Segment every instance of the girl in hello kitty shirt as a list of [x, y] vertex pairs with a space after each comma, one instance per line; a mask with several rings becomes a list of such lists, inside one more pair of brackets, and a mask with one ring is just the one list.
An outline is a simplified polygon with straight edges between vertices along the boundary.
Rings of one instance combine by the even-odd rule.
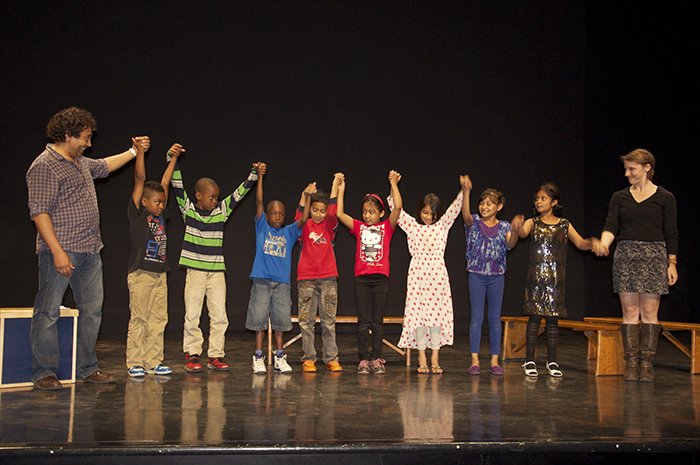
[[[417, 371], [422, 374], [440, 374], [444, 371], [439, 364], [439, 348], [445, 345], [452, 345], [454, 337], [453, 310], [450, 283], [444, 257], [449, 231], [462, 210], [465, 186], [462, 182], [465, 177], [460, 177], [462, 188], [446, 211], [437, 195], [429, 192], [419, 203], [416, 218], [402, 210], [399, 216], [398, 225], [405, 231], [411, 260], [409, 267], [407, 281], [407, 292], [403, 328], [398, 347], [418, 349], [419, 365]], [[430, 368], [428, 366], [426, 352], [428, 346], [432, 350]], [[393, 199], [389, 197], [389, 206], [393, 208]]]
[[[385, 207], [381, 197], [375, 194], [365, 194], [362, 205], [362, 221], [354, 219], [344, 212], [344, 203], [345, 181], [344, 177], [338, 186], [337, 209], [338, 220], [347, 227], [357, 240], [354, 271], [355, 277], [354, 285], [356, 309], [358, 318], [358, 353], [359, 357], [358, 374], [384, 374], [386, 370], [382, 356], [383, 342], [383, 320], [388, 299], [390, 262], [389, 261], [390, 243], [394, 233], [402, 207], [402, 201], [398, 186], [401, 176], [398, 172], [391, 170], [388, 177], [395, 206], [387, 219], [382, 220], [385, 214]], [[371, 352], [370, 348], [370, 329], [371, 331]]]

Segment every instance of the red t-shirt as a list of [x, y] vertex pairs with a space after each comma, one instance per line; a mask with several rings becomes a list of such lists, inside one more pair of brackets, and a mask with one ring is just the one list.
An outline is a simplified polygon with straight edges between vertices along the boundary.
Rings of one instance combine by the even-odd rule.
[[[302, 246], [297, 270], [297, 280], [306, 280], [338, 277], [336, 261], [333, 247], [338, 224], [336, 213], [337, 206], [332, 198], [333, 203], [329, 202], [327, 209], [327, 215], [321, 223], [317, 224], [310, 218], [305, 223], [299, 240]], [[303, 212], [298, 209], [294, 220], [301, 218]]]
[[384, 221], [374, 225], [370, 225], [358, 220], [353, 220], [353, 228], [351, 232], [356, 237], [355, 276], [371, 274], [382, 274], [388, 277], [390, 270], [389, 254], [390, 252], [390, 244], [395, 228], [392, 228], [389, 218]]

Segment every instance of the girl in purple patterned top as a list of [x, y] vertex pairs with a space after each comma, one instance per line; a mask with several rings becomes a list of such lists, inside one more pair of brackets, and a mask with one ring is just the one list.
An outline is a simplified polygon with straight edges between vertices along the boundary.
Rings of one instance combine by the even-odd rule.
[[488, 308], [488, 322], [491, 359], [490, 364], [490, 373], [494, 375], [503, 375], [503, 370], [499, 365], [501, 334], [501, 324], [500, 319], [504, 288], [504, 276], [506, 269], [506, 253], [517, 243], [518, 235], [514, 233], [510, 223], [498, 220], [496, 216], [505, 204], [505, 196], [497, 189], [486, 189], [481, 195], [478, 206], [479, 214], [471, 214], [469, 206], [469, 195], [472, 185], [467, 175], [467, 187], [462, 210], [466, 236], [466, 259], [469, 276], [469, 287], [471, 307], [471, 317], [469, 333], [470, 337], [471, 365], [468, 372], [471, 376], [480, 374], [479, 352], [484, 315], [485, 302]]

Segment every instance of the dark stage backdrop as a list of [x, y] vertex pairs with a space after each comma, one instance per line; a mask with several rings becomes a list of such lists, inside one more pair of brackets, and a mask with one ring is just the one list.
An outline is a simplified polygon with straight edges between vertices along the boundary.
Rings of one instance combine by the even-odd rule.
[[[265, 199], [279, 198], [286, 204], [289, 219], [305, 185], [312, 181], [329, 188], [334, 171], [344, 171], [347, 181], [346, 203], [350, 214], [359, 217], [361, 197], [367, 192], [388, 193], [387, 171], [395, 169], [404, 175], [400, 185], [406, 209], [413, 214], [420, 196], [434, 191], [448, 204], [458, 192], [458, 174], [469, 173], [474, 183], [473, 208], [482, 189], [496, 186], [508, 198], [501, 219], [530, 212], [532, 195], [543, 181], [552, 180], [562, 187], [566, 215], [584, 237], [600, 233], [609, 195], [626, 184], [617, 157], [637, 146], [645, 146], [659, 156], [659, 181], [680, 197], [678, 157], [688, 148], [677, 143], [687, 121], [677, 117], [677, 95], [672, 90], [676, 40], [647, 36], [648, 22], [665, 33], [676, 33], [669, 23], [684, 12], [662, 13], [585, 2], [297, 2], [6, 2], [1, 20], [3, 81], [1, 93], [5, 111], [1, 165], [6, 192], [5, 219], [0, 225], [2, 243], [1, 306], [32, 306], [37, 283], [33, 225], [28, 216], [24, 174], [44, 146], [46, 121], [58, 110], [74, 104], [91, 110], [100, 125], [89, 156], [101, 157], [126, 150], [133, 135], [150, 135], [153, 145], [146, 159], [149, 178], [159, 179], [165, 166], [164, 153], [174, 141], [188, 148], [181, 163], [188, 191], [201, 175], [216, 178], [225, 196], [241, 182], [253, 161], [266, 161]], [[128, 241], [126, 214], [133, 178], [132, 163], [97, 185], [102, 224], [105, 297], [102, 332], [125, 333], [129, 316], [126, 277]], [[253, 261], [255, 199], [252, 191], [229, 220], [225, 235], [230, 331], [243, 329], [250, 287], [248, 276]], [[609, 279], [610, 259], [600, 260], [570, 247], [567, 274], [567, 300], [570, 317], [620, 313]], [[452, 284], [457, 334], [466, 337], [469, 316], [463, 223], [459, 219], [451, 231], [446, 256]], [[182, 331], [184, 270], [176, 267], [184, 229], [173, 201], [169, 226], [169, 333]], [[526, 239], [510, 253], [503, 314], [520, 315], [529, 243]], [[339, 270], [340, 314], [354, 314], [352, 283], [354, 240], [341, 225], [336, 245]], [[391, 247], [392, 268], [389, 315], [402, 315], [409, 258], [404, 233], [398, 232]], [[682, 223], [680, 288], [687, 289], [691, 271], [686, 264], [690, 225]], [[686, 294], [673, 291], [678, 313], [688, 318]]]

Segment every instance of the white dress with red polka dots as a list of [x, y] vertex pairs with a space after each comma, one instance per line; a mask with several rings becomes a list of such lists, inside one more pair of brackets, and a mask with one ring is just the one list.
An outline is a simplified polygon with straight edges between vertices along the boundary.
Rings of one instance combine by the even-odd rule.
[[[397, 224], [405, 231], [411, 259], [407, 279], [407, 292], [402, 333], [398, 346], [404, 348], [417, 348], [415, 329], [421, 326], [441, 326], [441, 340], [439, 346], [452, 345], [454, 337], [453, 306], [448, 272], [444, 260], [444, 256], [449, 230], [461, 212], [463, 195], [461, 190], [455, 199], [442, 217], [432, 225], [421, 224], [409, 214], [402, 210]], [[430, 336], [428, 332], [428, 347], [430, 347]]]

